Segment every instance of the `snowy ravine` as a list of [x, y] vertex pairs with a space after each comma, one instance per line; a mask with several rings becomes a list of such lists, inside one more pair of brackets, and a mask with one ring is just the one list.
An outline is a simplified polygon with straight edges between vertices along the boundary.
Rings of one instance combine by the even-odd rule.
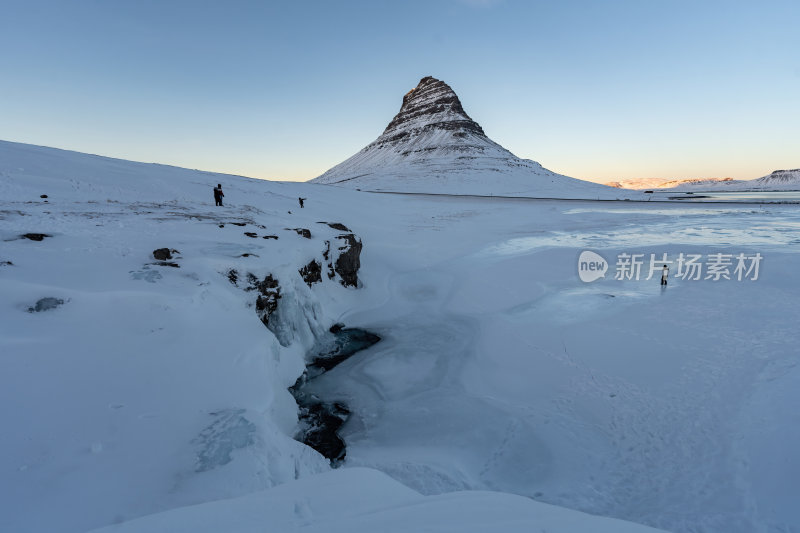
[[[786, 532], [800, 529], [795, 501], [800, 475], [798, 324], [800, 216], [796, 206], [729, 206], [570, 202], [384, 195], [319, 185], [266, 182], [0, 142], [0, 416], [7, 430], [0, 444], [0, 531], [126, 532], [187, 531], [465, 531], [644, 532], [652, 526], [675, 532]], [[322, 456], [292, 439], [297, 429], [297, 406], [287, 390], [304, 370], [304, 358], [327, 328], [338, 322], [376, 332], [383, 339], [308, 384], [308, 392], [345, 401], [352, 413], [341, 433], [347, 444], [347, 460], [335, 471]], [[685, 281], [673, 278], [665, 291], [654, 281], [614, 281], [612, 269], [603, 280], [584, 285], [575, 272], [579, 252], [593, 249], [613, 262], [617, 253], [761, 253], [764, 258], [758, 281]], [[363, 242], [357, 288], [328, 277], [327, 244], [343, 233], [327, 223], [342, 223]], [[269, 273], [280, 283], [280, 302], [264, 328], [246, 273], [263, 283]], [[178, 249], [171, 260], [180, 267], [154, 265], [153, 249]], [[317, 260], [321, 280], [308, 286], [299, 270]], [[227, 206], [215, 209], [210, 189], [222, 182]], [[48, 234], [40, 241], [18, 237], [28, 233]]]

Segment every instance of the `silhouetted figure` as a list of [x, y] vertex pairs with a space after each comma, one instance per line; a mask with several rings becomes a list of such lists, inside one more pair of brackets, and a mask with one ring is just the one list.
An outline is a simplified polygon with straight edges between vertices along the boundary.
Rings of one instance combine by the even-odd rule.
[[218, 184], [214, 189], [214, 197], [216, 206], [223, 206], [222, 199], [224, 196], [224, 194], [222, 190], [221, 184]]
[[667, 285], [667, 281], [668, 277], [669, 269], [667, 265], [663, 265], [661, 281], [661, 285], [663, 286]]
[[304, 201], [308, 198], [304, 198], [300, 197], [298, 199], [300, 207], [300, 208], [304, 208]]

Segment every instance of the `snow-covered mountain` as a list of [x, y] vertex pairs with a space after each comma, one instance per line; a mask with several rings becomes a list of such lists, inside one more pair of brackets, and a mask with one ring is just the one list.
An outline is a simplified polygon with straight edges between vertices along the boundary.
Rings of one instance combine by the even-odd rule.
[[418, 85], [404, 96], [401, 109], [378, 138], [353, 156], [314, 179], [314, 183], [338, 185], [369, 190], [450, 194], [509, 195], [544, 197], [614, 198], [625, 195], [621, 191], [602, 185], [572, 178], [552, 172], [535, 161], [519, 158], [489, 138], [480, 125], [468, 116], [455, 92], [444, 82], [429, 76], [421, 79]]
[[690, 190], [695, 191], [699, 190], [720, 191], [793, 191], [800, 190], [800, 169], [792, 169], [788, 170], [775, 170], [771, 174], [752, 180], [735, 180], [731, 179], [715, 180], [690, 180], [676, 184], [664, 184], [660, 187], [668, 187], [678, 190]]
[[603, 183], [606, 185], [617, 188], [639, 190], [643, 189], [670, 188], [685, 184], [704, 183], [711, 183], [731, 181], [731, 178], [704, 178], [682, 179], [646, 178], [640, 179], [633, 179], [614, 181]]

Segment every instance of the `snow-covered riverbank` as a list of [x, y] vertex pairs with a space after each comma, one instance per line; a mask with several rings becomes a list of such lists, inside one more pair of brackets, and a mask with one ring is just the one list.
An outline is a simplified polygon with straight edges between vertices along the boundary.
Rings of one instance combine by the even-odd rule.
[[[0, 264], [1, 320], [0, 415], [11, 437], [0, 442], [0, 530], [77, 532], [184, 506], [234, 498], [129, 523], [123, 531], [194, 530], [198, 522], [225, 529], [389, 530], [417, 517], [463, 530], [485, 531], [471, 514], [455, 525], [452, 509], [468, 507], [488, 520], [504, 515], [510, 531], [528, 531], [532, 523], [558, 531], [645, 531], [521, 498], [679, 531], [780, 531], [800, 527], [790, 494], [796, 493], [800, 462], [794, 443], [798, 382], [797, 320], [800, 214], [795, 206], [659, 206], [378, 195], [320, 185], [273, 183], [3, 143], [0, 147]], [[382, 342], [352, 357], [309, 385], [311, 390], [347, 400], [352, 413], [342, 433], [348, 445], [345, 467], [331, 474], [326, 459], [291, 438], [297, 428], [297, 406], [287, 390], [296, 380], [319, 333], [337, 321], [380, 333]], [[613, 280], [614, 258], [620, 253], [761, 253], [759, 280], [672, 280], [665, 291], [655, 281]], [[359, 289], [327, 277], [322, 255], [338, 231], [322, 222], [343, 224], [363, 241]], [[229, 282], [230, 269], [280, 281], [280, 323], [266, 329], [254, 309], [255, 294]], [[577, 257], [582, 249], [594, 249], [613, 263], [605, 279], [586, 285], [577, 276]], [[317, 259], [324, 265], [321, 281], [308, 286], [297, 270]], [[176, 249], [175, 267], [155, 265], [153, 249]], [[53, 310], [27, 312], [46, 296], [65, 302]], [[226, 207], [214, 208], [211, 188], [222, 182]], [[272, 505], [289, 509], [273, 515], [248, 511]], [[456, 490], [500, 491], [424, 497]], [[18, 237], [24, 233], [47, 233], [42, 242]], [[310, 240], [294, 228], [310, 229]], [[297, 197], [309, 198], [301, 211]]]

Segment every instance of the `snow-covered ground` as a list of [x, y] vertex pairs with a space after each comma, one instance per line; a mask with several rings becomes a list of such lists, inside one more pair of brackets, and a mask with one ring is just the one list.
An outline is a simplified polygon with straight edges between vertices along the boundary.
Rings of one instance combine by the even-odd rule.
[[[83, 531], [126, 521], [106, 531], [646, 531], [647, 527], [590, 516], [599, 515], [682, 532], [800, 531], [796, 495], [800, 489], [798, 323], [800, 212], [792, 205], [726, 207], [383, 195], [321, 185], [266, 182], [0, 142], [0, 264], [0, 312], [0, 420], [0, 531]], [[286, 388], [299, 376], [315, 335], [336, 321], [378, 332], [384, 339], [308, 385], [326, 397], [345, 399], [354, 414], [341, 432], [349, 446], [344, 466], [334, 472], [320, 455], [292, 439], [298, 411]], [[758, 280], [671, 280], [665, 290], [656, 281], [613, 280], [614, 259], [620, 253], [762, 254]], [[359, 288], [345, 288], [334, 278], [307, 287], [297, 270], [321, 254], [337, 232], [319, 221], [343, 223], [363, 240]], [[278, 277], [282, 292], [275, 333], [261, 324], [253, 307], [254, 295], [228, 282], [228, 270]], [[586, 285], [577, 276], [578, 254], [593, 249], [612, 263], [606, 278]], [[154, 265], [153, 249], [177, 248], [179, 268]], [[45, 296], [64, 300], [56, 309], [28, 313]], [[210, 189], [222, 182], [227, 206], [214, 207]], [[24, 233], [49, 233], [41, 242], [17, 238]], [[310, 228], [311, 240], [298, 235], [292, 228]]]

